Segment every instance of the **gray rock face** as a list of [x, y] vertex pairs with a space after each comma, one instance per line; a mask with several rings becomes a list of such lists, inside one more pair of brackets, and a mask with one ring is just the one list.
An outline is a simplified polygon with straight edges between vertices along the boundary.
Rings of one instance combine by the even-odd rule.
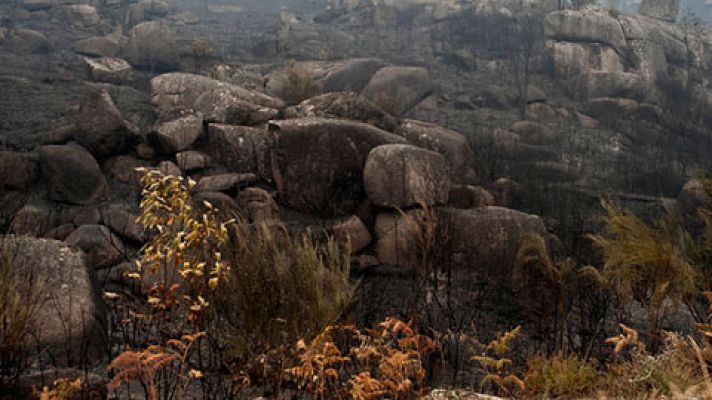
[[394, 131], [398, 125], [397, 119], [383, 110], [365, 97], [353, 92], [336, 92], [317, 96], [304, 101], [296, 106], [288, 108], [285, 112], [285, 118], [316, 117], [331, 118], [353, 120], [371, 124], [381, 129], [389, 131]]
[[275, 118], [279, 113], [277, 109], [271, 107], [259, 106], [237, 95], [229, 88], [218, 88], [203, 93], [196, 101], [194, 107], [196, 111], [204, 114], [206, 122], [237, 125], [256, 125], [264, 123], [271, 119]]
[[67, 203], [81, 205], [89, 205], [97, 202], [108, 192], [108, 185], [97, 162], [89, 152], [81, 146], [71, 144], [69, 145], [49, 145], [40, 147], [39, 152], [42, 177], [46, 180], [47, 189], [52, 200]]
[[619, 98], [597, 98], [591, 100], [586, 104], [585, 111], [586, 114], [597, 119], [611, 121], [618, 119], [636, 118], [640, 120], [655, 122], [660, 122], [660, 111], [657, 107], [646, 104], [642, 104], [634, 100]]
[[38, 180], [39, 168], [37, 162], [29, 154], [17, 152], [4, 151], [0, 151], [0, 189], [9, 190], [24, 190]]
[[272, 150], [274, 143], [273, 135], [264, 129], [215, 124], [210, 124], [208, 128], [208, 154], [232, 172], [243, 173], [253, 173], [267, 181], [272, 181]]
[[513, 268], [517, 253], [526, 234], [537, 234], [546, 238], [550, 237], [543, 222], [540, 217], [501, 207], [484, 207], [467, 210], [447, 208], [438, 211], [438, 231], [450, 240], [447, 252], [452, 258], [453, 266], [460, 268], [463, 274], [477, 274], [489, 277], [501, 283], [511, 283]]
[[130, 64], [124, 60], [119, 58], [112, 58], [104, 57], [99, 59], [86, 58], [84, 59], [94, 80], [102, 82], [120, 84], [129, 82], [134, 79], [134, 71]]
[[159, 125], [149, 134], [149, 138], [153, 142], [165, 153], [174, 153], [189, 149], [193, 144], [204, 133], [202, 114], [191, 114]]
[[188, 150], [176, 154], [176, 163], [182, 171], [186, 172], [198, 170], [206, 168], [210, 166], [211, 162], [210, 157], [206, 154], [200, 151]]
[[129, 39], [126, 51], [127, 58], [133, 65], [154, 70], [172, 70], [178, 67], [179, 61], [177, 48], [173, 31], [166, 22], [160, 21], [151, 21], [138, 24], [132, 28], [128, 35]]
[[64, 6], [61, 8], [67, 22], [74, 27], [81, 28], [88, 28], [97, 25], [100, 21], [100, 17], [95, 6], [87, 4], [79, 4]]
[[343, 63], [343, 65], [331, 71], [321, 80], [322, 88], [325, 93], [334, 92], [360, 92], [368, 83], [373, 75], [379, 70], [386, 66], [385, 62], [379, 59], [373, 58], [363, 58], [361, 59], [352, 59]]
[[121, 45], [118, 39], [112, 36], [108, 36], [100, 37], [96, 36], [81, 40], [74, 44], [74, 50], [81, 54], [98, 57], [108, 57], [113, 58], [119, 56], [121, 49]]
[[273, 121], [270, 125], [270, 131], [276, 135], [276, 165], [274, 179], [280, 195], [280, 200], [295, 210], [324, 216], [341, 216], [351, 214], [366, 197], [363, 182], [363, 170], [368, 154], [373, 148], [383, 144], [406, 144], [405, 139], [369, 125], [351, 121], [315, 118], [304, 118], [295, 120]]
[[363, 174], [366, 192], [370, 200], [378, 206], [402, 209], [419, 205], [430, 206], [447, 203], [448, 195], [450, 189], [449, 168], [447, 160], [438, 153], [410, 145], [393, 144], [378, 146], [371, 151], [366, 162]]
[[693, 218], [697, 218], [697, 214], [699, 207], [711, 204], [711, 201], [702, 183], [699, 179], [690, 179], [683, 187], [677, 198], [677, 206], [682, 215]]
[[80, 249], [88, 255], [91, 265], [96, 269], [108, 268], [122, 260], [126, 251], [125, 245], [119, 237], [115, 235], [104, 225], [83, 225], [77, 229], [65, 239], [67, 243]]
[[264, 223], [278, 221], [280, 217], [280, 209], [270, 193], [261, 188], [251, 187], [240, 191], [236, 197], [236, 201], [247, 220], [252, 223]]
[[626, 46], [626, 39], [619, 21], [603, 11], [586, 9], [584, 10], [569, 10], [559, 11], [548, 14], [545, 20], [545, 30], [547, 37], [564, 41], [575, 42], [598, 43], [608, 45], [614, 49], [620, 54], [624, 54]]
[[449, 194], [448, 205], [449, 205], [455, 208], [467, 209], [484, 207], [496, 205], [496, 201], [493, 195], [488, 191], [480, 186], [462, 185], [454, 185], [450, 190]]
[[17, 29], [6, 36], [5, 43], [5, 48], [15, 52], [29, 54], [43, 54], [52, 52], [53, 48], [48, 39], [45, 35], [37, 31], [29, 29]]
[[548, 145], [553, 143], [556, 139], [556, 134], [549, 128], [543, 125], [533, 121], [517, 121], [512, 125], [511, 130], [518, 135], [521, 139], [527, 143], [537, 145]]
[[119, 235], [136, 243], [144, 243], [146, 240], [146, 234], [143, 225], [137, 221], [138, 215], [132, 213], [125, 207], [121, 205], [115, 204], [106, 208], [103, 212], [102, 219], [106, 225]]
[[170, 176], [178, 176], [178, 177], [182, 176], [182, 172], [180, 168], [174, 163], [170, 161], [163, 161], [158, 164], [157, 168], [162, 174]]
[[666, 21], [673, 22], [677, 20], [679, 13], [680, 0], [642, 0], [639, 9], [640, 14], [653, 18], [660, 19]]
[[80, 207], [70, 207], [61, 209], [58, 216], [58, 224], [65, 224], [70, 223], [77, 226], [99, 224], [101, 221], [101, 213], [97, 207], [92, 206]]
[[151, 91], [152, 103], [156, 108], [159, 115], [173, 115], [174, 119], [181, 111], [192, 110], [200, 96], [209, 91], [220, 89], [225, 89], [236, 98], [259, 106], [275, 108], [281, 108], [285, 104], [280, 100], [263, 94], [209, 78], [204, 76], [184, 73], [170, 73], [157, 76], [151, 80]]
[[[47, 358], [57, 366], [68, 366], [99, 365], [105, 364], [108, 354], [106, 324], [106, 310], [100, 295], [100, 290], [93, 271], [84, 254], [59, 241], [26, 237], [0, 236], [0, 247], [6, 246], [12, 256], [12, 273], [20, 280], [35, 278], [42, 282], [43, 292], [42, 302], [35, 317], [37, 327], [33, 330]], [[29, 349], [35, 349], [37, 345], [33, 342]]]
[[399, 212], [381, 213], [377, 216], [374, 231], [377, 240], [376, 245], [376, 251], [379, 261], [385, 265], [402, 267], [407, 268], [413, 268], [417, 266], [418, 256], [418, 243], [416, 238], [419, 229], [425, 225], [424, 211], [416, 209], [407, 211], [403, 215]]
[[441, 127], [433, 124], [412, 120], [404, 120], [400, 127], [395, 132], [404, 137], [411, 143], [417, 146], [440, 153], [444, 156], [450, 164], [450, 168], [451, 178], [453, 182], [462, 183], [470, 183], [475, 177], [475, 173], [472, 169], [474, 162], [474, 153], [466, 137], [458, 132]]
[[201, 177], [193, 190], [196, 192], [224, 192], [242, 189], [248, 185], [259, 181], [259, 177], [252, 173], [227, 173], [225, 174], [213, 175]]
[[623, 72], [625, 67], [621, 58], [613, 48], [607, 45], [598, 43], [580, 43], [552, 41], [547, 44], [553, 53], [557, 76], [568, 79], [590, 71]]
[[358, 216], [349, 216], [339, 218], [323, 220], [317, 223], [309, 224], [305, 229], [317, 237], [325, 233], [331, 236], [336, 240], [342, 243], [349, 243], [351, 252], [356, 253], [367, 247], [372, 242], [372, 237], [368, 229]]
[[139, 187], [142, 173], [136, 170], [139, 168], [146, 168], [150, 166], [150, 164], [131, 155], [118, 155], [107, 160], [104, 165], [105, 170], [107, 170], [112, 178], [120, 182], [131, 185], [135, 187]]
[[586, 98], [617, 97], [631, 99], [639, 101], [644, 101], [653, 97], [653, 91], [649, 83], [644, 81], [642, 77], [638, 74], [622, 72], [612, 72], [592, 71], [584, 77], [585, 83], [583, 87], [579, 87], [579, 90], [584, 89]]
[[385, 110], [396, 115], [401, 115], [415, 107], [422, 100], [434, 91], [434, 86], [426, 69], [415, 67], [400, 67], [393, 66], [383, 68], [374, 74], [367, 86], [363, 89], [362, 94], [371, 100]]
[[84, 4], [88, 4], [91, 2], [88, 0], [22, 0], [21, 4], [26, 9], [31, 11], [35, 11], [47, 9], [57, 6], [65, 5]]
[[129, 146], [138, 133], [138, 128], [124, 119], [109, 95], [105, 90], [94, 91], [83, 98], [80, 104], [79, 116], [78, 120], [80, 129], [75, 135], [76, 140], [99, 158], [105, 157], [122, 152]]
[[49, 211], [41, 207], [32, 205], [26, 205], [15, 214], [9, 227], [9, 232], [18, 235], [23, 235], [35, 237], [41, 236], [47, 228], [49, 224]]

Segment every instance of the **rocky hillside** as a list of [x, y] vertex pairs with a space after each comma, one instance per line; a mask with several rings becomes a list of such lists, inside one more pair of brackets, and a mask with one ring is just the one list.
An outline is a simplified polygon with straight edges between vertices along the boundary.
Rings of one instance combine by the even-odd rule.
[[[206, 1], [203, 6], [165, 0], [25, 0], [0, 5], [0, 191], [0, 226], [7, 235], [1, 238], [28, 264], [49, 271], [48, 299], [65, 301], [67, 290], [79, 300], [64, 308], [79, 312], [68, 348], [83, 347], [97, 353], [88, 360], [74, 360], [66, 348], [50, 356], [68, 365], [105, 363], [106, 309], [98, 295], [102, 288], [131, 285], [124, 277], [148, 235], [136, 221], [141, 190], [139, 167], [187, 177], [197, 182], [192, 194], [197, 207], [205, 201], [254, 223], [284, 223], [293, 232], [327, 233], [352, 244], [354, 272], [363, 278], [365, 296], [401, 290], [417, 260], [420, 243], [409, 225], [414, 221], [437, 221], [434, 237], [442, 241], [442, 260], [456, 280], [476, 277], [496, 289], [519, 287], [511, 268], [525, 236], [540, 234], [554, 251], [569, 250], [594, 223], [599, 194], [608, 193], [649, 213], [660, 206], [659, 197], [675, 197], [696, 168], [710, 169], [712, 102], [709, 93], [712, 37], [704, 26], [678, 22], [674, 2], [644, 1], [637, 16], [593, 5], [575, 8], [563, 1], [425, 0], [391, 1], [248, 1], [237, 4]], [[497, 301], [486, 313], [495, 331], [503, 316], [527, 323], [537, 319], [522, 308], [512, 311]], [[369, 321], [400, 307], [398, 295], [366, 306], [360, 317]], [[51, 344], [65, 333], [59, 315], [47, 314], [43, 342]], [[680, 197], [683, 209], [702, 195], [691, 182]], [[518, 307], [531, 298], [507, 298]]]

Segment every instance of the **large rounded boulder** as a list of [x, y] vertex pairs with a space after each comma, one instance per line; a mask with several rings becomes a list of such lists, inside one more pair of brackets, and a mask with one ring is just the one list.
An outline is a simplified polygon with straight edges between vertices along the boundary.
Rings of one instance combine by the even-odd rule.
[[108, 184], [96, 160], [87, 150], [75, 144], [67, 145], [49, 145], [40, 147], [39, 152], [41, 174], [46, 182], [48, 194], [51, 199], [60, 202], [81, 205], [87, 205], [96, 203], [108, 192]]
[[151, 21], [138, 24], [132, 28], [128, 35], [129, 39], [126, 50], [126, 56], [131, 63], [135, 66], [146, 68], [153, 70], [171, 70], [176, 69], [179, 65], [179, 60], [177, 47], [173, 31], [167, 23], [163, 21]]
[[315, 117], [345, 119], [368, 123], [387, 131], [394, 131], [398, 125], [397, 119], [382, 109], [365, 97], [353, 92], [338, 92], [334, 93], [329, 93], [308, 99], [297, 105], [289, 108], [285, 112], [285, 118]]
[[410, 145], [398, 144], [389, 144], [374, 148], [369, 154], [363, 173], [366, 193], [371, 201], [377, 206], [401, 209], [414, 206], [431, 206], [447, 203], [451, 183], [449, 176], [450, 169], [447, 160], [438, 153]]
[[[167, 73], [155, 77], [150, 81], [152, 102], [161, 119], [168, 115], [172, 118], [179, 116], [181, 112], [192, 111], [196, 105], [196, 101], [207, 92], [216, 92], [212, 95], [230, 96], [228, 100], [237, 99], [257, 106], [273, 108], [280, 108], [285, 105], [282, 100], [257, 92], [216, 80], [200, 75], [184, 73]], [[209, 101], [203, 100], [200, 104], [212, 105]], [[203, 113], [210, 113], [207, 108]]]
[[328, 72], [326, 76], [321, 81], [324, 93], [351, 91], [359, 92], [367, 85], [373, 75], [379, 70], [385, 67], [386, 63], [380, 59], [372, 58], [361, 58], [348, 60], [338, 67]]
[[281, 200], [288, 206], [298, 211], [327, 216], [343, 216], [353, 213], [361, 202], [366, 198], [363, 180], [363, 171], [369, 152], [375, 147], [386, 144], [406, 144], [405, 139], [367, 124], [343, 120], [315, 118], [305, 118], [270, 122], [269, 129], [276, 137], [274, 178]]
[[107, 91], [99, 90], [90, 93], [81, 100], [78, 120], [79, 130], [75, 135], [75, 139], [83, 146], [92, 152], [95, 156], [102, 158], [119, 153], [126, 149], [138, 135], [138, 128], [123, 118]]
[[249, 127], [215, 124], [210, 124], [208, 128], [207, 149], [209, 155], [229, 170], [238, 173], [253, 173], [268, 181], [272, 181], [272, 149], [274, 142], [272, 135], [265, 129]]
[[451, 177], [454, 182], [461, 183], [469, 183], [475, 179], [475, 173], [472, 168], [474, 164], [474, 153], [466, 137], [458, 132], [451, 130], [429, 123], [413, 120], [405, 120], [396, 131], [396, 133], [403, 136], [411, 143], [417, 146], [440, 153], [447, 159], [451, 167]]
[[625, 54], [627, 42], [621, 23], [607, 12], [602, 10], [586, 9], [582, 10], [566, 10], [554, 12], [547, 15], [545, 19], [545, 32], [547, 37], [558, 40], [580, 43], [597, 43], [609, 46], [616, 50], [620, 54]]
[[23, 190], [30, 186], [38, 179], [39, 169], [36, 159], [29, 154], [25, 153], [6, 151], [0, 151], [0, 190]]
[[677, 198], [677, 206], [682, 215], [694, 219], [698, 217], [699, 208], [704, 206], [709, 207], [712, 203], [704, 184], [700, 179], [691, 179], [684, 185]]
[[362, 94], [386, 110], [396, 115], [401, 115], [412, 109], [434, 91], [434, 85], [430, 78], [428, 71], [423, 68], [417, 67], [406, 67], [390, 66], [381, 69], [373, 75], [368, 84], [363, 90]]
[[[106, 326], [106, 312], [94, 272], [84, 254], [60, 241], [14, 236], [0, 236], [0, 248], [7, 249], [11, 257], [11, 270], [14, 277], [22, 282], [30, 282], [35, 279], [42, 289], [42, 294], [33, 319], [33, 339], [27, 350], [34, 356], [40, 357], [56, 366], [69, 366], [84, 367], [102, 365], [108, 358], [108, 346]], [[33, 349], [41, 349], [41, 354], [32, 353]]]
[[149, 139], [162, 151], [166, 153], [174, 153], [190, 149], [195, 141], [198, 140], [203, 133], [203, 116], [200, 114], [190, 114], [180, 118], [157, 125], [149, 135]]
[[447, 237], [449, 246], [447, 252], [450, 256], [452, 265], [458, 268], [465, 275], [471, 274], [489, 277], [498, 282], [506, 284], [511, 282], [517, 254], [523, 242], [528, 235], [539, 235], [547, 239], [551, 238], [543, 221], [539, 216], [528, 214], [514, 210], [500, 207], [484, 207], [473, 209], [464, 209], [445, 208], [438, 211], [438, 233], [443, 237]]
[[107, 268], [116, 264], [123, 259], [126, 249], [122, 240], [111, 232], [106, 226], [100, 225], [83, 225], [76, 230], [65, 239], [67, 243], [80, 249], [87, 254], [93, 267], [97, 269]]

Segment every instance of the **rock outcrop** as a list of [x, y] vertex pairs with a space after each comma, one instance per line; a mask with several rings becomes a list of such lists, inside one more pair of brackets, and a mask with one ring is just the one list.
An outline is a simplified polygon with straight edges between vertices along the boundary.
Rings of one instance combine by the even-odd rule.
[[640, 6], [640, 14], [653, 18], [659, 19], [664, 21], [673, 22], [677, 20], [679, 12], [680, 0], [642, 0]]
[[230, 96], [258, 106], [274, 108], [280, 108], [284, 106], [284, 102], [278, 99], [263, 94], [209, 78], [204, 76], [184, 73], [170, 73], [157, 76], [151, 80], [151, 92], [152, 102], [155, 107], [160, 118], [168, 116], [171, 120], [186, 111], [192, 111], [197, 101], [204, 93], [224, 88]]
[[106, 311], [100, 293], [100, 289], [93, 270], [84, 254], [59, 241], [26, 237], [0, 236], [0, 247], [7, 249], [12, 256], [12, 274], [21, 281], [40, 284], [42, 293], [34, 318], [37, 325], [32, 331], [34, 341], [27, 347], [30, 349], [41, 348], [44, 353], [36, 355], [57, 366], [74, 366], [78, 367], [104, 365], [109, 355], [106, 325]]
[[299, 211], [321, 215], [343, 216], [352, 213], [365, 198], [363, 179], [363, 169], [369, 152], [375, 147], [385, 144], [406, 144], [405, 139], [369, 125], [352, 121], [316, 118], [304, 118], [294, 120], [272, 121], [269, 128], [276, 138], [276, 161], [274, 178], [282, 200], [289, 206]]
[[423, 68], [413, 67], [403, 67], [389, 66], [381, 69], [372, 76], [369, 82], [362, 92], [363, 95], [371, 100], [385, 110], [396, 115], [402, 115], [413, 108], [425, 98], [434, 91], [434, 87], [429, 75], [428, 71]]
[[173, 31], [167, 23], [162, 21], [151, 21], [138, 24], [132, 28], [128, 35], [129, 40], [125, 52], [126, 58], [135, 66], [152, 70], [173, 70], [177, 68], [179, 63], [178, 52]]
[[365, 189], [370, 200], [377, 206], [399, 209], [403, 209], [415, 206], [430, 206], [446, 204], [450, 188], [449, 167], [447, 160], [438, 153], [410, 145], [393, 144], [375, 147], [368, 156], [363, 173]]
[[39, 157], [42, 177], [45, 181], [49, 197], [54, 201], [80, 205], [94, 204], [107, 194], [108, 188], [107, 182], [98, 164], [92, 155], [84, 148], [75, 144], [67, 145], [50, 145], [39, 147]]
[[82, 99], [80, 105], [78, 123], [80, 129], [75, 135], [76, 140], [98, 158], [104, 158], [114, 154], [118, 154], [127, 149], [138, 134], [138, 128], [124, 119], [108, 93], [104, 90], [99, 90], [91, 93]]
[[99, 269], [108, 268], [116, 264], [123, 259], [126, 252], [126, 247], [122, 240], [111, 232], [105, 225], [83, 225], [77, 229], [65, 239], [67, 243], [80, 249], [86, 253], [89, 257], [89, 261], [94, 268]]

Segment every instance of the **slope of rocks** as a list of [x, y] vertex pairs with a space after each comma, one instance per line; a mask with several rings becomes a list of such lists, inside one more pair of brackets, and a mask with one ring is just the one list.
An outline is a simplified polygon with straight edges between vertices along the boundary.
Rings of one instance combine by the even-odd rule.
[[[68, 255], [70, 262], [53, 267], [55, 273], [74, 273], [89, 313], [101, 309], [97, 273], [113, 284], [125, 284], [119, 271], [131, 261], [148, 237], [136, 220], [140, 193], [138, 167], [155, 168], [167, 174], [189, 176], [197, 182], [193, 196], [242, 215], [251, 223], [284, 223], [294, 232], [325, 232], [351, 244], [359, 274], [393, 268], [407, 276], [419, 262], [418, 226], [436, 222], [436, 237], [447, 242], [442, 260], [462, 280], [476, 275], [495, 285], [511, 286], [513, 259], [526, 234], [543, 235], [554, 248], [560, 243], [550, 231], [569, 233], [566, 218], [575, 219], [576, 229], [590, 229], [571, 208], [587, 208], [603, 190], [611, 190], [645, 208], [658, 201], [649, 195], [675, 195], [686, 179], [687, 165], [708, 165], [711, 142], [694, 130], [676, 136], [669, 123], [670, 108], [659, 82], [694, 82], [695, 117], [703, 121], [709, 116], [708, 87], [710, 35], [669, 21], [669, 11], [650, 8], [649, 16], [630, 16], [595, 7], [559, 10], [556, 1], [375, 1], [355, 0], [305, 6], [301, 15], [281, 11], [279, 5], [301, 5], [294, 2], [245, 1], [254, 15], [224, 4], [203, 12], [162, 1], [115, 1], [92, 5], [80, 0], [23, 0], [17, 8], [0, 7], [0, 15], [12, 15], [17, 26], [0, 28], [0, 134], [5, 148], [0, 153], [0, 226], [18, 246], [18, 258], [32, 264], [37, 250]], [[496, 29], [514, 18], [517, 2], [538, 19], [543, 37], [541, 52], [534, 54], [531, 82], [521, 99], [513, 88], [509, 55], [496, 52], [506, 44]], [[288, 105], [288, 58], [297, 60], [324, 93]], [[208, 38], [229, 62], [200, 72], [189, 45], [192, 35]], [[700, 201], [700, 188], [691, 181], [679, 196], [679, 205], [688, 212]], [[402, 281], [383, 279], [386, 284], [405, 286]]]

